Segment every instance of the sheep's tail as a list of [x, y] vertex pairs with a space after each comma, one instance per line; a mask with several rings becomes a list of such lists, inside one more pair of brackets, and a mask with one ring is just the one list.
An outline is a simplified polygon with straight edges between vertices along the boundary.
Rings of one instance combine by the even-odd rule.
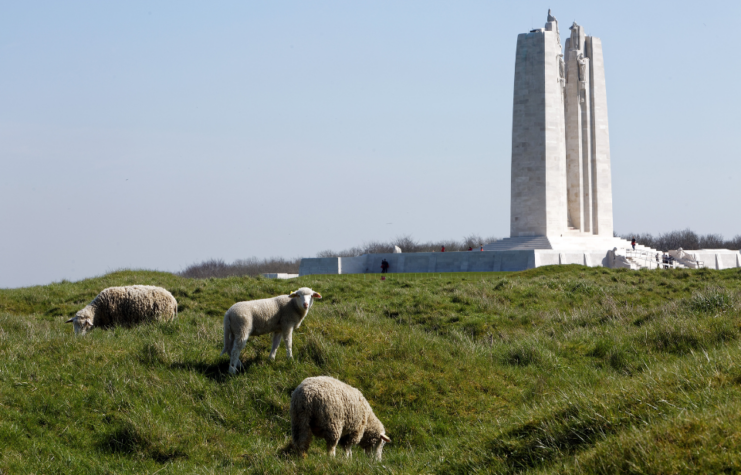
[[234, 340], [234, 336], [231, 330], [229, 323], [229, 318], [227, 313], [224, 318], [224, 347], [220, 355], [220, 356], [226, 353], [230, 355]]

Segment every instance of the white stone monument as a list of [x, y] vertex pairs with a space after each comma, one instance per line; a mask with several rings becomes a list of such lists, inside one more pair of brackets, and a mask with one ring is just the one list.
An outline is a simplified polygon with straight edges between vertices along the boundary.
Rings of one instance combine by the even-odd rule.
[[[517, 41], [513, 111], [510, 237], [485, 245], [482, 252], [412, 253], [366, 254], [358, 257], [306, 258], [301, 260], [300, 275], [331, 274], [380, 273], [383, 258], [389, 262], [392, 273], [519, 271], [547, 265], [578, 264], [588, 266], [639, 268], [656, 268], [662, 265], [657, 251], [638, 244], [633, 251], [628, 241], [613, 237], [613, 220], [610, 155], [604, 65], [601, 40], [585, 35], [584, 28], [574, 22], [563, 54], [557, 19], [549, 12], [545, 27], [519, 35]], [[699, 250], [681, 255], [686, 264], [721, 269], [741, 266], [741, 255], [738, 251], [718, 250]]]
[[513, 110], [510, 237], [486, 246], [485, 250], [540, 249], [609, 249], [625, 246], [625, 241], [613, 238], [612, 190], [604, 63], [600, 38], [585, 35], [583, 26], [572, 24], [570, 37], [566, 39], [565, 54], [562, 50], [558, 22], [549, 10], [545, 27], [519, 35], [517, 40]]

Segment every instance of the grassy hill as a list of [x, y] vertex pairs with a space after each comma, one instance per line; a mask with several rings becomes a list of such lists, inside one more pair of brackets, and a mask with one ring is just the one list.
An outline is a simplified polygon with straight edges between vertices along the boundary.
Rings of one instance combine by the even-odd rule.
[[[0, 473], [594, 473], [638, 473], [737, 472], [741, 470], [741, 270], [640, 272], [564, 266], [513, 273], [406, 275], [372, 276], [310, 276], [291, 281], [242, 278], [191, 280], [164, 273], [125, 271], [79, 282], [0, 291]], [[290, 436], [289, 404], [291, 391], [307, 376], [332, 375], [362, 390], [392, 438], [381, 463], [374, 463], [358, 448], [351, 460], [326, 458], [323, 441], [314, 442], [306, 460], [283, 453]], [[309, 286], [323, 294], [294, 338], [294, 361], [287, 361], [282, 343], [276, 362], [268, 361], [269, 335], [251, 339], [242, 355], [246, 369], [234, 377], [227, 375], [227, 356], [221, 357], [223, 312], [238, 301], [284, 294], [300, 286]], [[103, 330], [78, 338], [63, 322], [108, 286], [135, 284], [163, 285], [179, 300], [180, 316], [172, 323]]]

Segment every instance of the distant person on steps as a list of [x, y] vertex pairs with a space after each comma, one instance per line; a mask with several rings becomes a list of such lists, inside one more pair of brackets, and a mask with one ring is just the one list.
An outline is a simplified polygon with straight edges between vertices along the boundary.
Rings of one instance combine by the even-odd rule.
[[633, 251], [635, 251], [636, 241], [635, 237], [633, 237], [632, 240], [631, 244]]
[[445, 252], [445, 246], [443, 245], [441, 249], [441, 252]]

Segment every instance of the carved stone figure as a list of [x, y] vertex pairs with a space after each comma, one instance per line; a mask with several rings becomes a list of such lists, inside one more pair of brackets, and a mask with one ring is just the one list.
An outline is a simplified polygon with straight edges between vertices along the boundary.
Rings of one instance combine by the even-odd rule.
[[563, 54], [558, 54], [557, 57], [558, 57], [559, 65], [559, 76], [561, 79], [565, 78], [565, 66], [564, 61]]
[[583, 54], [579, 54], [578, 58], [579, 72], [579, 81], [583, 83], [585, 82], [587, 75], [587, 62], [584, 58]]

